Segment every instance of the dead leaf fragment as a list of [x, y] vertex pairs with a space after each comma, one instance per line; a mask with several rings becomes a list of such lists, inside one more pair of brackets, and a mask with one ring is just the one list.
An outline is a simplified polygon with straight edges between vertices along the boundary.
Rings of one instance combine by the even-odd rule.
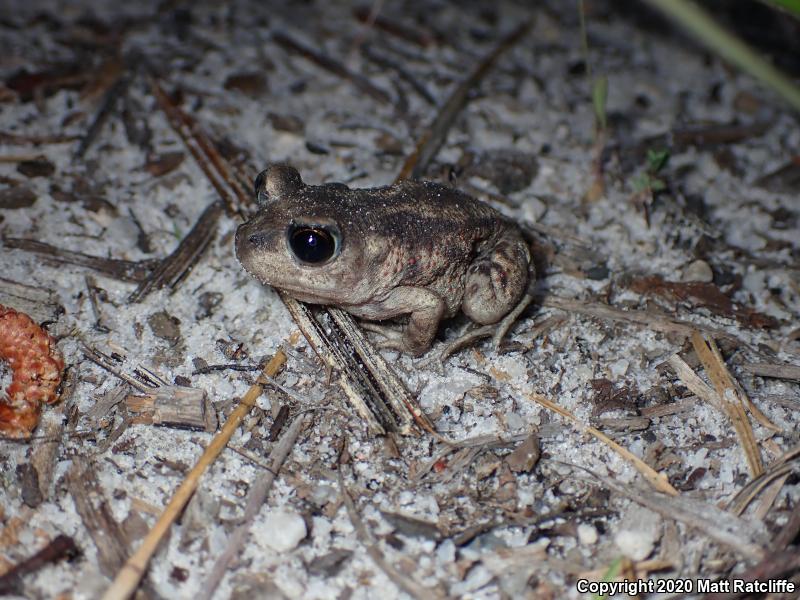
[[144, 167], [153, 177], [160, 177], [169, 173], [176, 169], [183, 162], [185, 155], [183, 152], [177, 151], [175, 152], [170, 152], [150, 157]]
[[634, 292], [644, 295], [650, 295], [659, 296], [679, 302], [686, 302], [695, 307], [705, 308], [715, 314], [736, 319], [744, 325], [752, 328], [765, 329], [777, 327], [778, 323], [774, 318], [749, 308], [737, 305], [713, 283], [695, 282], [679, 282], [667, 281], [660, 276], [656, 275], [633, 278], [625, 282], [620, 282]]
[[224, 88], [227, 90], [234, 90], [251, 97], [257, 97], [263, 95], [267, 90], [267, 81], [264, 75], [259, 72], [242, 72], [229, 75], [224, 82]]
[[17, 166], [17, 171], [23, 175], [30, 178], [37, 177], [50, 177], [55, 171], [55, 165], [44, 157], [39, 157], [34, 159], [22, 161]]
[[179, 341], [181, 336], [180, 329], [180, 320], [164, 311], [160, 311], [149, 316], [147, 320], [149, 327], [155, 336], [173, 344]]
[[31, 206], [36, 202], [37, 198], [36, 194], [29, 188], [22, 185], [12, 187], [0, 190], [0, 209], [14, 209], [27, 208]]
[[537, 463], [540, 457], [540, 447], [538, 435], [532, 432], [514, 451], [505, 458], [505, 462], [512, 471], [518, 473], [526, 473], [531, 471]]

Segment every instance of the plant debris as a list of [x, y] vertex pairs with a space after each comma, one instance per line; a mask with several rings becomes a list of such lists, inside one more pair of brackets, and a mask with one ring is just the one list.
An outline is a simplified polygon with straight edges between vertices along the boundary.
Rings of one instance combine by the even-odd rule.
[[38, 424], [42, 404], [53, 404], [59, 400], [58, 389], [61, 383], [64, 369], [64, 360], [52, 337], [32, 321], [30, 317], [0, 304], [0, 360], [7, 362], [12, 372], [12, 381], [4, 393], [7, 398], [0, 398], [0, 433], [11, 437], [28, 438]]

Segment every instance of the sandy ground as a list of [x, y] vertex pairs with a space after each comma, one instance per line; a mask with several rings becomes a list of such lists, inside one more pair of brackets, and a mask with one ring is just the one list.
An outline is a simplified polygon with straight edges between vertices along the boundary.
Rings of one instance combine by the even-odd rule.
[[[519, 321], [499, 354], [486, 342], [457, 353], [440, 371], [425, 358], [384, 353], [440, 432], [455, 440], [537, 433], [543, 458], [528, 471], [508, 458], [516, 443], [446, 454], [432, 436], [373, 438], [306, 344], [298, 341], [277, 381], [285, 391], [270, 388], [203, 479], [191, 505], [151, 562], [142, 593], [155, 598], [196, 597], [244, 510], [247, 493], [264, 474], [274, 417], [286, 405], [292, 416], [313, 408], [313, 418], [301, 433], [215, 598], [408, 598], [371, 558], [342, 501], [338, 470], [378, 551], [399, 574], [437, 595], [470, 598], [578, 598], [577, 579], [599, 581], [622, 556], [642, 567], [631, 578], [692, 581], [726, 578], [759, 562], [758, 558], [609, 488], [612, 481], [637, 497], [654, 491], [630, 463], [530, 398], [540, 393], [658, 469], [692, 506], [725, 507], [752, 477], [729, 417], [694, 396], [665, 363], [676, 351], [705, 378], [683, 330], [666, 332], [654, 315], [716, 329], [730, 372], [776, 430], [749, 418], [765, 466], [797, 444], [800, 395], [797, 379], [754, 376], [752, 364], [800, 365], [800, 233], [797, 178], [771, 176], [800, 154], [798, 119], [771, 93], [657, 22], [649, 29], [597, 4], [588, 15], [589, 76], [585, 71], [577, 12], [570, 2], [532, 8], [510, 3], [387, 3], [381, 14], [423, 36], [423, 44], [356, 20], [348, 3], [177, 3], [5, 2], [0, 10], [0, 75], [5, 83], [0, 108], [0, 234], [103, 257], [139, 261], [167, 256], [217, 194], [158, 108], [141, 67], [147, 63], [168, 90], [183, 89], [182, 105], [220, 146], [234, 147], [255, 169], [277, 161], [291, 162], [309, 183], [336, 181], [363, 188], [389, 184], [438, 110], [394, 70], [366, 58], [368, 51], [397, 63], [441, 105], [453, 88], [519, 22], [533, 16], [532, 31], [498, 61], [469, 102], [428, 172], [429, 178], [455, 182], [531, 229], [550, 256], [539, 285], [540, 295], [575, 298], [586, 312], [532, 306]], [[74, 498], [84, 476], [94, 510], [108, 515], [131, 552], [209, 442], [212, 433], [135, 423], [124, 402], [91, 412], [125, 384], [84, 357], [83, 343], [125, 358], [116, 368], [128, 375], [145, 366], [165, 380], [204, 389], [222, 422], [256, 376], [229, 369], [194, 375], [203, 364], [256, 365], [284, 345], [296, 327], [275, 292], [245, 275], [231, 248], [238, 219], [224, 215], [206, 252], [182, 284], [130, 303], [136, 285], [0, 244], [0, 277], [52, 290], [65, 312], [49, 326], [68, 365], [68, 385], [60, 407], [46, 409], [39, 437], [28, 443], [0, 441], [0, 573], [26, 559], [60, 533], [74, 538], [82, 556], [39, 568], [22, 579], [22, 598], [96, 598], [109, 584], [120, 564], [100, 550]], [[765, 554], [800, 501], [796, 461], [793, 475], [748, 506], [739, 522]], [[76, 151], [102, 103], [102, 68], [116, 52], [127, 59], [127, 87], [83, 156]], [[386, 103], [273, 41], [279, 31], [333, 57], [386, 92]], [[608, 133], [602, 160], [604, 189], [588, 201], [597, 153], [590, 81], [608, 76]], [[24, 480], [40, 446], [55, 447], [37, 497]], [[589, 314], [604, 303], [645, 316], [644, 326]], [[13, 77], [35, 72], [51, 77], [29, 94]], [[457, 319], [442, 326], [433, 354], [466, 325]], [[647, 151], [670, 150], [667, 165], [648, 174]], [[72, 141], [35, 144], [5, 136], [75, 136]], [[726, 140], [709, 132], [734, 125], [746, 131]], [[184, 160], [159, 171], [171, 154]], [[131, 121], [148, 126], [139, 138]], [[474, 537], [461, 534], [487, 523]], [[88, 286], [99, 290], [94, 308]]]

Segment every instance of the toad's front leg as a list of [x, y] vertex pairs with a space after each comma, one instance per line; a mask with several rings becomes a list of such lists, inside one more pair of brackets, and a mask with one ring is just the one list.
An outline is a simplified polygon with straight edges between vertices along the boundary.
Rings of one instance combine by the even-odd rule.
[[384, 338], [378, 345], [382, 348], [392, 348], [418, 357], [430, 348], [446, 308], [444, 300], [436, 293], [425, 288], [406, 286], [395, 287], [382, 301], [357, 307], [345, 307], [348, 311], [357, 316], [369, 320], [380, 320], [393, 318], [405, 314], [409, 315], [407, 323], [401, 326], [395, 326], [373, 323], [362, 323], [365, 329], [378, 333]]

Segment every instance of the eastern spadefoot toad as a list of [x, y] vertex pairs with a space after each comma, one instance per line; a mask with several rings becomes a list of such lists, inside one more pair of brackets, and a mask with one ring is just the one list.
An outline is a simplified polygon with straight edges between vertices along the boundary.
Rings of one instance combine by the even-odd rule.
[[287, 165], [272, 165], [257, 177], [255, 185], [260, 211], [236, 230], [236, 256], [244, 268], [263, 283], [274, 286], [300, 301], [337, 306], [358, 317], [370, 321], [408, 317], [399, 327], [372, 325], [384, 336], [381, 345], [419, 356], [430, 348], [441, 319], [451, 317], [461, 310], [473, 321], [485, 325], [497, 323], [521, 303], [534, 273], [529, 249], [517, 226], [487, 205], [455, 189], [426, 181], [405, 181], [381, 188], [353, 189], [337, 182], [317, 186], [304, 184], [297, 170]]

